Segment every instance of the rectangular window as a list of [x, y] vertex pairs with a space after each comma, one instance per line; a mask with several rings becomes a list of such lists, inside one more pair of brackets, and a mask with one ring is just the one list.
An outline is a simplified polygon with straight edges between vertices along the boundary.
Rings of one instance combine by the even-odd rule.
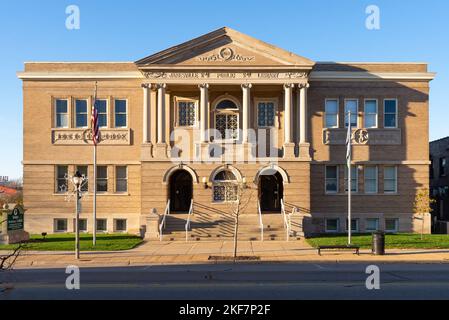
[[96, 180], [97, 186], [97, 191], [100, 192], [107, 192], [108, 190], [108, 177], [107, 166], [97, 166], [97, 182]]
[[397, 128], [397, 100], [395, 99], [388, 99], [384, 100], [384, 128]]
[[275, 125], [275, 106], [273, 102], [259, 102], [257, 112], [258, 110], [258, 127], [274, 127]]
[[123, 128], [127, 127], [127, 100], [120, 99], [116, 99], [115, 102], [115, 127], [118, 128]]
[[60, 193], [64, 193], [68, 191], [68, 185], [67, 181], [68, 171], [68, 166], [64, 165], [58, 165], [56, 168], [56, 192]]
[[351, 123], [351, 127], [356, 128], [357, 128], [358, 124], [358, 100], [354, 99], [347, 99], [349, 100], [345, 100], [345, 125], [346, 129], [349, 125], [348, 118], [348, 114], [350, 111], [351, 115], [351, 120], [350, 118]]
[[191, 102], [181, 101], [182, 102], [178, 102], [178, 125], [181, 126], [195, 126], [196, 122], [196, 106], [195, 102]]
[[126, 193], [128, 190], [128, 180], [127, 167], [125, 166], [117, 166], [116, 169], [116, 192]]
[[370, 219], [366, 219], [366, 225], [365, 230], [368, 232], [374, 232], [379, 230], [379, 219], [375, 218], [368, 218]]
[[107, 232], [107, 219], [97, 219], [96, 224], [96, 230], [99, 232]]
[[115, 219], [114, 222], [114, 231], [117, 232], [126, 232], [127, 230], [127, 220], [125, 219]]
[[[88, 179], [88, 166], [77, 166], [76, 169], [79, 173], [87, 179]], [[83, 192], [87, 192], [88, 190], [88, 180], [86, 180], [86, 182], [82, 185], [81, 190]]]
[[88, 113], [87, 100], [75, 100], [75, 112], [76, 116], [75, 121], [75, 126], [78, 128], [86, 128], [88, 125]]
[[391, 233], [397, 233], [399, 230], [399, 219], [385, 219], [385, 231]]
[[338, 233], [340, 229], [340, 220], [337, 218], [333, 218], [331, 219], [326, 219], [325, 224], [325, 232], [330, 233]]
[[339, 102], [338, 99], [327, 99], [325, 103], [325, 127], [328, 128], [338, 128], [338, 113], [339, 105], [338, 107]]
[[397, 191], [397, 167], [393, 166], [386, 166], [388, 167], [384, 167], [384, 193], [396, 193]]
[[54, 222], [54, 232], [58, 233], [67, 232], [68, 229], [67, 224], [67, 219], [55, 219]]
[[376, 166], [366, 166], [364, 175], [365, 181], [365, 193], [370, 194], [374, 194], [378, 193], [378, 171]]
[[[351, 231], [354, 232], [359, 232], [359, 219], [351, 219]], [[348, 230], [348, 219], [346, 219], [346, 226], [345, 228], [347, 232]]]
[[378, 124], [378, 109], [377, 100], [373, 99], [368, 99], [370, 100], [365, 100], [364, 120], [364, 124], [365, 128], [377, 128]]
[[[354, 192], [358, 192], [358, 170], [357, 166], [351, 166], [351, 191]], [[343, 166], [345, 167], [345, 190], [347, 193], [348, 189], [348, 170], [347, 166]]]
[[326, 182], [325, 181], [326, 189], [326, 193], [337, 193], [338, 191], [338, 167], [336, 166], [326, 166], [325, 178]]
[[232, 202], [237, 200], [238, 191], [238, 187], [233, 185], [227, 184], [219, 185], [221, 184], [217, 185], [214, 185], [213, 190], [213, 196], [214, 202]]
[[[84, 233], [88, 232], [87, 219], [79, 219], [79, 228], [80, 232]], [[76, 224], [76, 219], [73, 219], [73, 228], [74, 228], [73, 232], [76, 232], [75, 228]]]
[[56, 127], [59, 128], [68, 128], [68, 122], [69, 124], [68, 117], [68, 100], [57, 99], [55, 103], [55, 113]]
[[216, 129], [220, 135], [218, 137], [214, 137], [218, 140], [237, 140], [239, 136], [239, 120], [237, 114], [229, 113], [216, 113], [215, 123]]
[[96, 110], [97, 108], [98, 119], [98, 123], [100, 128], [104, 128], [108, 126], [108, 119], [107, 104], [107, 100], [96, 100], [95, 104]]
[[440, 177], [445, 177], [446, 175], [446, 171], [447, 159], [445, 158], [440, 158], [439, 163], [439, 173]]

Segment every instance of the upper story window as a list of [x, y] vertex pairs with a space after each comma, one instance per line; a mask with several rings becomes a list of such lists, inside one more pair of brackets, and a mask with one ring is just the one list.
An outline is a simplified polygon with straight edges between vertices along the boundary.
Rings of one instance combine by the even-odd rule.
[[59, 128], [68, 128], [69, 121], [68, 104], [68, 100], [64, 99], [57, 99], [55, 102], [55, 113], [56, 127]]
[[358, 100], [354, 99], [349, 99], [345, 100], [345, 127], [347, 128], [349, 125], [349, 121], [348, 117], [350, 111], [351, 114], [351, 120], [350, 118], [351, 127], [356, 128], [358, 125], [357, 119], [358, 117]]
[[393, 166], [387, 166], [385, 167], [384, 168], [384, 193], [396, 193], [397, 191], [397, 167]]
[[127, 126], [127, 100], [121, 99], [116, 99], [114, 104], [115, 110], [115, 127], [118, 128], [126, 128]]
[[98, 123], [100, 128], [106, 128], [108, 125], [108, 111], [107, 104], [108, 106], [107, 100], [103, 99], [101, 99], [95, 101], [95, 108], [97, 109], [98, 119]]
[[116, 192], [124, 193], [128, 191], [128, 176], [127, 167], [125, 166], [117, 166], [116, 169]]
[[275, 125], [275, 104], [272, 102], [259, 102], [257, 106], [258, 118], [258, 127], [274, 127]]
[[56, 166], [56, 192], [61, 193], [65, 193], [68, 189], [67, 177], [68, 173], [68, 166], [64, 165], [60, 165]]
[[397, 120], [397, 112], [398, 114], [397, 105], [397, 100], [395, 99], [387, 99], [385, 100], [384, 101], [384, 128], [397, 128], [398, 125]]
[[378, 193], [378, 173], [377, 166], [366, 166], [364, 171], [365, 185], [365, 193], [370, 194], [374, 194]]
[[98, 193], [99, 192], [107, 192], [108, 190], [108, 173], [107, 166], [97, 166], [97, 179], [96, 184]]
[[77, 100], [79, 99], [75, 100], [75, 115], [76, 113], [75, 122], [75, 127], [80, 128], [86, 128], [88, 125], [88, 111], [87, 100]]
[[325, 127], [328, 128], [338, 128], [338, 108], [339, 110], [338, 103], [339, 105], [338, 99], [326, 99], [325, 106]]
[[192, 101], [179, 101], [178, 104], [178, 125], [181, 126], [195, 126], [196, 124], [196, 103]]
[[439, 169], [439, 173], [440, 177], [445, 177], [447, 173], [446, 171], [447, 159], [445, 158], [440, 158]]
[[325, 171], [326, 169], [325, 176], [325, 187], [326, 193], [338, 193], [338, 166], [326, 166]]
[[217, 103], [215, 109], [215, 129], [219, 132], [219, 137], [215, 137], [216, 139], [221, 140], [238, 140], [239, 134], [239, 107], [233, 100], [229, 99], [224, 99]]
[[214, 202], [231, 202], [237, 200], [238, 192], [237, 178], [231, 171], [227, 170], [222, 170], [216, 174], [213, 180], [213, 197]]
[[367, 128], [377, 128], [378, 126], [378, 109], [377, 100], [375, 99], [367, 99], [366, 101], [365, 99], [364, 120], [364, 127]]

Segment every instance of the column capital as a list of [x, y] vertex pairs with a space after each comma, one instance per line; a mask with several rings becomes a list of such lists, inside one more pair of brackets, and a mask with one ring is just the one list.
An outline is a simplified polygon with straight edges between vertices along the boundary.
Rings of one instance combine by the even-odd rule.
[[164, 83], [160, 83], [155, 85], [157, 89], [166, 89], [167, 87], [168, 86]]
[[250, 83], [244, 83], [246, 84], [241, 84], [242, 89], [251, 89], [253, 85]]
[[298, 88], [301, 89], [306, 89], [310, 87], [310, 83], [300, 83], [299, 85], [298, 83]]
[[295, 84], [291, 83], [285, 83], [283, 86], [285, 90], [292, 89], [295, 87]]
[[211, 86], [207, 83], [202, 83], [204, 84], [200, 84], [197, 86], [201, 89], [207, 89]]

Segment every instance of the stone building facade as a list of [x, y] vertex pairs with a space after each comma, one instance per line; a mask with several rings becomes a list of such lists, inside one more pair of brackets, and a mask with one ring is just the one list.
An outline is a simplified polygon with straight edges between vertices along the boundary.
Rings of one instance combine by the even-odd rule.
[[433, 215], [434, 227], [436, 232], [449, 233], [449, 157], [449, 137], [430, 142], [430, 159], [431, 163], [430, 170], [430, 193], [436, 202], [433, 205]]
[[[95, 82], [98, 87], [96, 104], [100, 119], [101, 141], [98, 147], [97, 204], [97, 227], [100, 231], [138, 233], [154, 208], [162, 216], [170, 212], [165, 229], [201, 217], [191, 228], [202, 228], [207, 237], [208, 227], [220, 225], [221, 217], [226, 216], [240, 191], [250, 200], [244, 209], [248, 226], [245, 230], [269, 228], [276, 220], [293, 235], [346, 231], [347, 196], [345, 178], [347, 112], [352, 111], [353, 143], [353, 230], [359, 232], [369, 232], [379, 229], [394, 232], [414, 232], [413, 201], [417, 189], [429, 186], [429, 83], [434, 77], [425, 63], [355, 63], [315, 62], [265, 43], [228, 28], [223, 28], [135, 62], [81, 63], [29, 62], [18, 75], [23, 81], [24, 119], [24, 201], [27, 208], [26, 228], [32, 233], [73, 232], [73, 203], [65, 202], [63, 177], [78, 170], [89, 177], [93, 176], [90, 118]], [[92, 193], [95, 179], [89, 179], [88, 189], [82, 205], [82, 230], [92, 230]]]

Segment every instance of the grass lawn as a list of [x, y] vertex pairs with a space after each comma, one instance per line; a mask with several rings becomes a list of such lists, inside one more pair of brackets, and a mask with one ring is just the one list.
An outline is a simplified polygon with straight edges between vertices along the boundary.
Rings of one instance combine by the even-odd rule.
[[[92, 245], [92, 235], [86, 234], [82, 234], [80, 237], [80, 251], [118, 251], [131, 249], [142, 243], [142, 239], [134, 235], [122, 234], [97, 234], [97, 244], [94, 248]], [[38, 251], [70, 251], [74, 250], [75, 244], [75, 234], [57, 234], [55, 235], [47, 235], [44, 241], [42, 235], [32, 235], [30, 241], [23, 250]], [[10, 250], [16, 248], [18, 245], [0, 245], [0, 250]]]
[[[424, 235], [423, 241], [420, 234], [392, 234], [390, 235], [386, 235], [386, 248], [391, 249], [449, 249], [449, 235]], [[308, 238], [307, 241], [310, 245], [314, 247], [330, 245], [347, 245], [347, 235], [324, 235], [322, 236]], [[371, 248], [372, 239], [372, 235], [362, 235], [358, 234], [353, 236], [352, 241], [353, 245], [357, 245], [364, 249]]]

